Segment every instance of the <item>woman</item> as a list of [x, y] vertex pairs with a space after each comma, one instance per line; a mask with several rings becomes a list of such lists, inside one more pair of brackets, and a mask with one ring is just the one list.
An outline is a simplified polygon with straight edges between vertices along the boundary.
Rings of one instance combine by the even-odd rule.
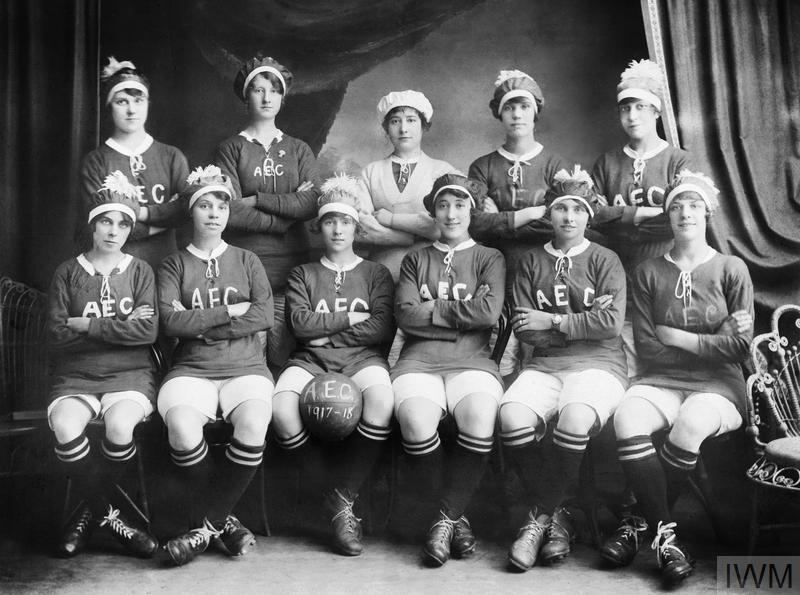
[[284, 104], [293, 79], [289, 70], [271, 58], [256, 57], [246, 62], [239, 71], [234, 81], [234, 92], [245, 103], [248, 119], [244, 130], [222, 142], [217, 150], [216, 163], [231, 180], [237, 200], [230, 202], [230, 217], [226, 238], [231, 244], [256, 253], [268, 273], [274, 296], [276, 317], [275, 323], [267, 337], [267, 358], [270, 365], [278, 369], [284, 364], [293, 347], [290, 334], [284, 323], [284, 295], [288, 274], [296, 266], [308, 261], [309, 239], [303, 221], [310, 219], [316, 214], [316, 201], [319, 193], [314, 187], [316, 172], [315, 156], [306, 143], [283, 133], [276, 125], [276, 118]]
[[101, 97], [110, 115], [113, 128], [111, 135], [103, 144], [85, 157], [81, 166], [82, 200], [84, 208], [91, 202], [94, 192], [112, 171], [121, 171], [141, 190], [136, 211], [138, 221], [126, 249], [133, 255], [144, 260], [155, 270], [162, 259], [176, 250], [175, 228], [185, 221], [185, 207], [175, 200], [183, 188], [189, 170], [186, 158], [179, 149], [154, 140], [145, 130], [150, 104], [150, 84], [131, 61], [118, 62], [111, 56], [101, 76]]
[[[154, 276], [149, 264], [121, 251], [135, 224], [141, 190], [131, 184], [120, 171], [114, 171], [94, 194], [88, 213], [88, 223], [92, 239], [92, 249], [58, 266], [50, 286], [47, 329], [53, 356], [52, 400], [48, 408], [48, 420], [56, 439], [55, 452], [65, 471], [73, 480], [73, 491], [81, 501], [67, 524], [58, 548], [60, 556], [71, 557], [82, 551], [97, 519], [130, 551], [141, 557], [151, 557], [159, 545], [151, 535], [125, 521], [109, 501], [113, 486], [136, 453], [133, 431], [136, 425], [152, 414], [156, 372], [148, 349], [157, 337], [156, 297]], [[85, 432], [88, 423], [95, 418], [103, 419], [105, 435], [101, 445], [102, 459], [91, 447]]]
[[[591, 436], [600, 432], [623, 397], [628, 381], [620, 335], [626, 306], [625, 275], [619, 259], [613, 252], [586, 239], [585, 231], [597, 208], [597, 199], [590, 176], [577, 165], [573, 172], [559, 171], [554, 178], [554, 186], [547, 196], [548, 215], [554, 231], [553, 240], [528, 252], [521, 260], [513, 288], [515, 311], [511, 324], [522, 345], [522, 372], [505, 393], [500, 408], [501, 439], [524, 482], [532, 487], [532, 507], [507, 557], [513, 567], [523, 571], [533, 567], [539, 555], [551, 563], [569, 555], [573, 532], [568, 512], [563, 506], [567, 488], [578, 481], [580, 464]], [[545, 435], [547, 423], [557, 417], [551, 449], [543, 461], [535, 448], [536, 441]]]
[[[739, 363], [746, 358], [752, 334], [753, 287], [745, 264], [738, 257], [721, 255], [706, 242], [707, 221], [718, 207], [717, 190], [708, 177], [684, 169], [665, 190], [664, 206], [674, 238], [674, 246], [666, 255], [647, 260], [635, 270], [634, 301], [634, 336], [643, 371], [632, 383], [616, 413], [614, 422], [619, 458], [646, 521], [656, 534], [652, 544], [665, 583], [674, 584], [692, 573], [692, 559], [677, 539], [676, 524], [670, 514], [668, 493], [677, 494], [697, 462], [700, 448], [705, 439], [737, 429], [743, 421], [745, 387]], [[650, 436], [661, 429], [670, 431], [658, 453]], [[638, 540], [623, 555], [633, 558]]]
[[[357, 179], [342, 176], [329, 179], [323, 184], [318, 219], [312, 227], [321, 233], [325, 254], [319, 261], [297, 267], [291, 272], [287, 283], [286, 306], [288, 321], [298, 345], [277, 382], [273, 399], [274, 425], [278, 445], [294, 454], [307, 472], [327, 476], [311, 478], [325, 489], [325, 510], [331, 521], [335, 549], [345, 555], [359, 555], [362, 550], [360, 521], [353, 514], [353, 505], [362, 484], [374, 466], [390, 434], [393, 403], [393, 395], [386, 357], [395, 330], [393, 312], [394, 284], [388, 271], [383, 265], [363, 260], [353, 252], [353, 242], [360, 229], [359, 214], [355, 207], [360, 184]], [[337, 372], [350, 376], [363, 394], [363, 412], [356, 431], [343, 441], [342, 446], [329, 453], [326, 466], [320, 464], [320, 449], [303, 425], [299, 408], [299, 396], [306, 384], [316, 376], [328, 372]]]
[[[212, 537], [217, 537], [230, 556], [244, 555], [255, 542], [253, 534], [231, 513], [262, 462], [265, 437], [271, 415], [272, 377], [266, 365], [258, 332], [270, 328], [273, 320], [272, 294], [263, 266], [253, 253], [227, 244], [222, 238], [229, 214], [229, 205], [234, 193], [230, 180], [214, 165], [194, 170], [187, 180], [186, 199], [193, 224], [193, 238], [189, 246], [165, 259], [158, 272], [159, 304], [162, 327], [165, 334], [178, 340], [172, 366], [158, 394], [158, 410], [167, 427], [171, 456], [184, 487], [186, 502], [194, 502], [193, 530], [167, 542], [165, 548], [175, 565], [185, 564], [207, 548]], [[234, 426], [232, 438], [221, 463], [213, 462], [203, 434], [203, 426], [220, 417]]]
[[422, 203], [423, 197], [428, 194], [434, 181], [442, 175], [455, 170], [449, 163], [431, 158], [421, 150], [422, 137], [431, 127], [433, 108], [426, 96], [418, 91], [406, 90], [387, 94], [378, 102], [377, 111], [382, 127], [393, 146], [393, 151], [387, 158], [367, 164], [361, 175], [370, 196], [359, 204], [360, 222], [366, 234], [358, 242], [370, 245], [370, 259], [387, 267], [396, 283], [402, 258], [410, 251], [424, 246], [439, 238], [439, 231]]
[[475, 539], [464, 512], [483, 475], [492, 447], [497, 407], [503, 391], [496, 363], [490, 357], [489, 341], [492, 329], [500, 315], [504, 297], [505, 268], [502, 256], [497, 250], [476, 244], [468, 234], [472, 210], [479, 207], [485, 195], [485, 186], [458, 174], [446, 174], [436, 180], [424, 203], [439, 229], [440, 241], [408, 254], [403, 260], [397, 292], [395, 311], [398, 324], [408, 336], [392, 374], [396, 415], [400, 424], [404, 449], [421, 485], [435, 482], [442, 472], [443, 454], [437, 429], [441, 418], [451, 413], [458, 429], [457, 444], [447, 461], [447, 469], [437, 513], [427, 535], [423, 551], [425, 561], [440, 567], [453, 555], [461, 558], [475, 551]]

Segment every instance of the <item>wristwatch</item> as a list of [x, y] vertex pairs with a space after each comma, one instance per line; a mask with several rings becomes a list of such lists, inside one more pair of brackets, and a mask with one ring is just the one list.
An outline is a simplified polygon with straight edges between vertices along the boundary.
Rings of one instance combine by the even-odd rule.
[[551, 322], [551, 326], [552, 330], [560, 331], [560, 325], [563, 319], [563, 315], [557, 313], [553, 315]]

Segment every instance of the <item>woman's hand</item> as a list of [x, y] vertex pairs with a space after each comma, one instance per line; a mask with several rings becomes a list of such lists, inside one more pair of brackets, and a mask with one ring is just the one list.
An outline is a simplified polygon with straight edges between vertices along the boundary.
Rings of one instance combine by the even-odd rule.
[[589, 311], [598, 311], [607, 309], [613, 302], [613, 295], [609, 294], [605, 294], [595, 298]]
[[226, 306], [228, 313], [231, 318], [240, 317], [247, 313], [251, 304], [248, 300], [231, 305]]
[[481, 210], [486, 213], [499, 213], [499, 210], [495, 202], [491, 198], [487, 196], [484, 200]]
[[546, 312], [525, 307], [515, 307], [515, 315], [511, 318], [512, 328], [516, 331], [537, 331], [548, 330], [552, 328], [552, 322], [553, 318], [551, 314]]
[[533, 221], [541, 219], [545, 216], [547, 211], [547, 207], [543, 205], [538, 206], [526, 207], [520, 210], [525, 212], [529, 221]]
[[86, 317], [69, 317], [66, 324], [69, 329], [79, 333], [88, 333], [90, 319]]
[[723, 322], [717, 330], [716, 334], [720, 335], [722, 334], [731, 336], [744, 333], [750, 330], [753, 325], [753, 319], [747, 310], [739, 310], [726, 317]]
[[153, 307], [145, 304], [137, 307], [134, 309], [128, 318], [128, 320], [145, 319], [149, 319], [155, 315], [155, 311]]
[[330, 337], [325, 336], [320, 338], [314, 339], [308, 342], [308, 345], [316, 347], [327, 345], [331, 343]]
[[350, 326], [352, 326], [361, 322], [368, 320], [371, 316], [369, 312], [347, 312]]
[[304, 192], [310, 190], [314, 188], [314, 183], [310, 181], [303, 181], [298, 187], [296, 191], [297, 192]]
[[244, 205], [251, 208], [255, 208], [257, 203], [257, 199], [256, 195], [248, 195], [250, 196], [245, 196], [241, 198], [239, 202]]
[[477, 289], [472, 299], [480, 299], [484, 297], [489, 294], [491, 290], [489, 284], [481, 284]]
[[176, 299], [171, 302], [171, 306], [172, 306], [174, 311], [179, 312], [186, 311], [186, 309], [181, 302]]
[[381, 208], [374, 213], [375, 219], [382, 225], [386, 227], [391, 227], [392, 221], [392, 214], [388, 209]]

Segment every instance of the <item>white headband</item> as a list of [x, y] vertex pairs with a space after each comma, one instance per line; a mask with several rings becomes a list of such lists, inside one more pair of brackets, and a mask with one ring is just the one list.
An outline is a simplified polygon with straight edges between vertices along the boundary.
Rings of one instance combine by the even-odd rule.
[[629, 88], [621, 91], [617, 94], [617, 103], [620, 103], [622, 100], [632, 98], [645, 100], [653, 104], [660, 113], [662, 106], [660, 98], [653, 93], [645, 89], [637, 88]]
[[199, 189], [192, 194], [189, 200], [188, 207], [191, 211], [191, 209], [200, 196], [212, 192], [217, 191], [225, 193], [229, 199], [233, 199], [229, 188], [221, 184], [210, 184]]
[[504, 94], [499, 103], [498, 110], [499, 114], [502, 110], [504, 105], [511, 99], [518, 97], [526, 97], [530, 99], [533, 105], [535, 114], [539, 110], [535, 99], [533, 95], [530, 91], [523, 89], [514, 89]]
[[550, 206], [552, 208], [556, 204], [563, 201], [571, 199], [576, 200], [580, 202], [585, 206], [589, 213], [590, 217], [594, 217], [594, 212], [591, 206], [587, 200], [583, 197], [575, 195], [564, 195], [560, 196], [553, 200]]
[[104, 203], [97, 206], [90, 210], [87, 223], [91, 223], [92, 220], [99, 215], [106, 212], [119, 211], [129, 216], [133, 221], [135, 223], [137, 219], [137, 215], [131, 207], [125, 204], [109, 202], [110, 203]]
[[319, 208], [318, 217], [320, 218], [330, 212], [348, 215], [354, 219], [357, 223], [359, 220], [359, 216], [357, 210], [353, 207], [347, 204], [339, 202], [331, 202], [323, 205]]
[[709, 211], [710, 213], [713, 209], [711, 202], [706, 190], [697, 184], [689, 183], [681, 183], [671, 190], [666, 197], [664, 203], [664, 211], [667, 211], [672, 201], [680, 194], [684, 192], [694, 192], [698, 194], [707, 205]]
[[242, 96], [245, 97], [246, 95], [247, 88], [252, 79], [259, 74], [263, 72], [269, 72], [275, 75], [280, 80], [282, 87], [282, 91], [285, 95], [287, 91], [285, 79], [279, 71], [279, 70], [271, 66], [259, 66], [248, 74], [244, 81], [242, 89]]
[[107, 96], [106, 104], [108, 105], [111, 101], [115, 93], [124, 89], [137, 89], [145, 93], [146, 96], [149, 96], [148, 88], [141, 82], [134, 80], [124, 80], [114, 85], [110, 90]]
[[432, 204], [435, 209], [435, 202], [437, 197], [444, 191], [449, 189], [458, 190], [465, 192], [468, 196], [470, 200], [472, 207], [475, 208], [476, 206], [476, 201], [468, 190], [464, 187], [459, 185], [453, 184], [448, 184], [450, 185], [445, 185], [438, 189], [434, 195], [432, 200]]

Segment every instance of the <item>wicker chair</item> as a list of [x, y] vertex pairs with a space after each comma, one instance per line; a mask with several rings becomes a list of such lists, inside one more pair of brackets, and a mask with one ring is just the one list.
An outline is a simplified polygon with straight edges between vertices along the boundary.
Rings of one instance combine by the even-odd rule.
[[762, 522], [760, 500], [764, 488], [774, 489], [800, 499], [800, 306], [786, 305], [776, 309], [772, 316], [770, 332], [756, 336], [751, 345], [751, 359], [755, 372], [747, 380], [747, 433], [752, 439], [757, 459], [747, 471], [747, 476], [753, 483], [752, 509], [750, 522], [749, 553], [753, 552], [760, 531], [794, 528], [800, 528], [800, 522]]

